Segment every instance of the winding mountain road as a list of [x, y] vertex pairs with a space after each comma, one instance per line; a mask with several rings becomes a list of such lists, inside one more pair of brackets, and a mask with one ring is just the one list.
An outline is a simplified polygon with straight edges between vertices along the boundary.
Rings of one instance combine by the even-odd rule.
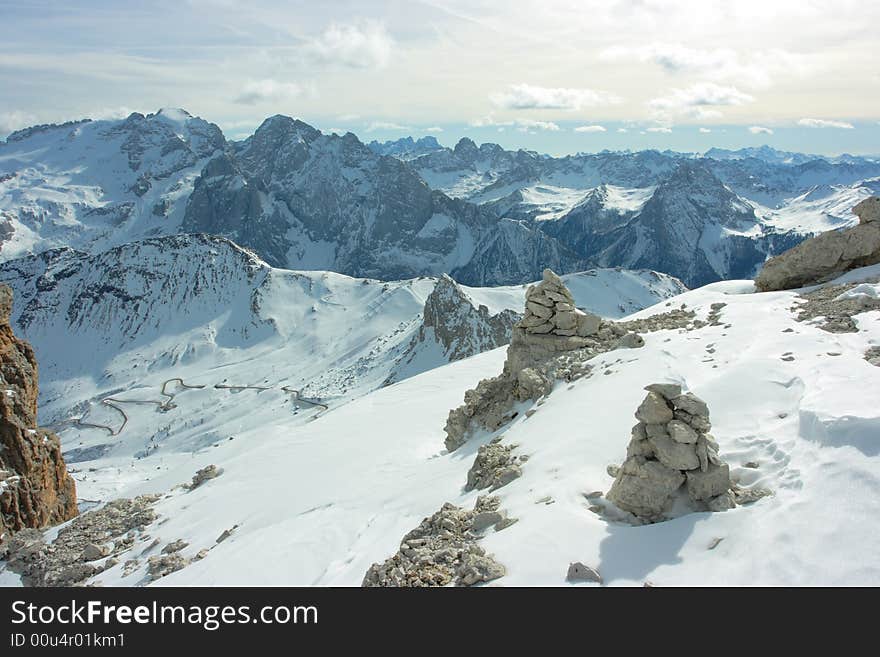
[[[61, 426], [68, 423], [82, 428], [92, 428], [106, 430], [112, 436], [117, 436], [123, 431], [129, 420], [127, 413], [119, 404], [149, 404], [156, 405], [160, 411], [169, 411], [177, 406], [172, 402], [177, 394], [166, 391], [169, 383], [177, 382], [183, 389], [204, 389], [208, 385], [194, 385], [186, 384], [182, 378], [174, 377], [163, 382], [159, 393], [168, 399], [164, 401], [140, 399], [120, 399], [116, 397], [107, 397], [102, 399], [101, 403], [117, 411], [122, 417], [122, 424], [116, 429], [107, 425], [82, 421], [88, 415], [88, 411], [82, 417], [65, 421], [56, 425], [56, 430], [60, 430]], [[294, 395], [293, 399], [299, 404], [303, 404], [309, 407], [321, 409], [311, 419], [315, 419], [330, 408], [324, 403], [302, 397], [300, 390], [283, 385], [280, 389], [286, 393]], [[216, 389], [235, 390], [270, 390], [275, 388], [262, 386], [232, 385], [218, 383], [212, 387]]]

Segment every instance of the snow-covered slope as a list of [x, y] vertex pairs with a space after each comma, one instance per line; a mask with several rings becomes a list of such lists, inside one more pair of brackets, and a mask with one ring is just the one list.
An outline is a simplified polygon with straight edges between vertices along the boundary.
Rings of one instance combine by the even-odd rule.
[[[75, 462], [84, 454], [128, 457], [161, 447], [179, 455], [227, 431], [231, 416], [241, 411], [239, 395], [261, 395], [284, 408], [278, 422], [295, 410], [287, 387], [335, 408], [382, 386], [507, 342], [510, 327], [522, 305], [520, 288], [462, 288], [447, 277], [438, 288], [438, 279], [425, 277], [388, 283], [327, 272], [298, 272], [274, 268], [226, 239], [203, 235], [177, 235], [140, 241], [94, 255], [62, 248], [0, 264], [0, 280], [14, 288], [14, 329], [33, 344], [40, 364], [40, 421], [58, 427]], [[653, 272], [597, 271], [570, 276], [578, 301], [588, 309], [613, 317], [668, 297], [683, 289], [678, 281]], [[137, 405], [130, 401], [163, 401], [163, 391], [184, 393], [173, 408], [156, 417], [158, 403]], [[120, 400], [130, 420], [118, 438], [114, 434], [126, 416], [101, 401], [109, 396]], [[256, 386], [268, 390], [213, 389], [215, 385]], [[226, 409], [227, 414], [205, 414], [206, 403]], [[190, 385], [208, 385], [205, 391], [183, 389], [176, 378]], [[108, 430], [81, 427], [75, 420], [106, 426]], [[185, 399], [209, 399], [189, 407]]]
[[[508, 572], [492, 585], [564, 585], [568, 565], [576, 560], [598, 568], [606, 585], [800, 585], [809, 584], [868, 585], [880, 583], [880, 561], [872, 548], [878, 532], [880, 476], [880, 415], [868, 391], [880, 384], [880, 370], [862, 357], [868, 347], [880, 345], [878, 310], [855, 316], [858, 332], [838, 334], [821, 330], [815, 323], [796, 321], [797, 291], [755, 294], [751, 281], [729, 281], [694, 290], [634, 315], [643, 318], [684, 304], [703, 319], [720, 302], [720, 320], [694, 330], [663, 330], [646, 334], [643, 347], [597, 355], [592, 376], [556, 385], [550, 395], [502, 429], [504, 443], [517, 445], [515, 453], [529, 456], [521, 477], [495, 492], [515, 525], [488, 534], [480, 543]], [[184, 460], [168, 453], [139, 461], [117, 459], [117, 493], [166, 492], [211, 462], [224, 473], [190, 492], [177, 488], [155, 504], [161, 518], [131, 553], [136, 556], [158, 535], [160, 545], [179, 539], [186, 540], [185, 557], [210, 547], [206, 557], [157, 581], [157, 585], [230, 584], [359, 585], [368, 567], [396, 552], [401, 537], [446, 502], [471, 508], [478, 493], [463, 490], [476, 449], [494, 436], [480, 433], [451, 455], [442, 450], [447, 411], [460, 403], [465, 390], [501, 369], [505, 349], [498, 349], [433, 370], [371, 393], [304, 425], [279, 414], [280, 398], [243, 390], [234, 409], [219, 403], [219, 391], [186, 391], [187, 402], [219, 425], [209, 442], [194, 446]], [[613, 523], [590, 511], [588, 495], [611, 487], [606, 465], [622, 462], [644, 385], [662, 381], [681, 383], [708, 403], [722, 456], [741, 485], [768, 487], [774, 495], [724, 513], [691, 513], [666, 522], [639, 526]], [[79, 473], [81, 496], [109, 496], [106, 461], [103, 470]], [[105, 584], [144, 584], [144, 556], [128, 576], [118, 564], [95, 578]], [[880, 266], [848, 273], [842, 280], [878, 279]], [[235, 525], [234, 531], [220, 544], [216, 537]]]
[[226, 148], [225, 139], [217, 126], [177, 109], [164, 109], [146, 116], [135, 112], [124, 120], [84, 121], [30, 128], [12, 134], [0, 146], [0, 257], [4, 260], [57, 247], [100, 250], [152, 235], [173, 233], [178, 231], [193, 183], [210, 156]]

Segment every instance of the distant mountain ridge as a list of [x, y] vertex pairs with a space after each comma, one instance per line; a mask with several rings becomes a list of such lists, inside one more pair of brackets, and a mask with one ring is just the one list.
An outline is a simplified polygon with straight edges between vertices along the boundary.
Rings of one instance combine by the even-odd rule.
[[350, 275], [389, 280], [447, 273], [461, 283], [480, 286], [518, 283], [537, 279], [545, 266], [564, 273], [596, 266], [636, 266], [664, 271], [694, 286], [733, 276], [751, 276], [764, 258], [815, 233], [854, 223], [848, 208], [880, 188], [880, 163], [864, 157], [817, 158], [765, 148], [732, 150], [713, 149], [703, 155], [653, 151], [583, 153], [559, 158], [462, 139], [452, 148], [442, 147], [433, 136], [365, 145], [353, 134], [325, 134], [304, 122], [280, 115], [268, 118], [247, 140], [227, 142], [219, 128], [182, 110], [164, 109], [150, 115], [133, 114], [120, 121], [83, 121], [21, 130], [0, 144], [0, 260], [65, 246], [95, 253], [141, 239], [184, 232], [201, 232], [228, 237], [277, 267], [336, 271]]

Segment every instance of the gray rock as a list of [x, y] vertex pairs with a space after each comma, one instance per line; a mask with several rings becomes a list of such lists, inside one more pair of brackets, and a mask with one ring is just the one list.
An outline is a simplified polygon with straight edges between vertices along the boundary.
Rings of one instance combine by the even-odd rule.
[[162, 554], [171, 554], [177, 552], [186, 548], [189, 544], [188, 542], [182, 539], [178, 539], [166, 545], [162, 550]]
[[690, 444], [696, 444], [699, 436], [695, 430], [683, 421], [674, 419], [667, 424], [667, 429], [671, 438], [679, 443]]
[[648, 424], [664, 424], [673, 419], [673, 412], [661, 395], [654, 392], [649, 392], [647, 396], [635, 413], [636, 418]]
[[601, 322], [601, 317], [591, 313], [578, 312], [576, 315], [577, 324], [576, 328], [578, 337], [588, 337], [594, 335], [598, 332]]
[[709, 511], [716, 512], [721, 512], [735, 508], [736, 504], [732, 491], [728, 491], [711, 499], [707, 503], [707, 507]]
[[590, 582], [603, 583], [602, 575], [595, 569], [580, 562], [570, 563], [567, 574], [566, 580], [571, 582], [586, 581]]
[[863, 224], [880, 221], [880, 197], [872, 196], [862, 201], [853, 207], [852, 211], [859, 217], [859, 221]]
[[681, 386], [677, 384], [665, 383], [656, 383], [647, 386], [644, 388], [646, 391], [658, 393], [667, 400], [671, 400], [681, 395], [682, 393]]
[[491, 489], [495, 490], [504, 486], [522, 476], [522, 469], [517, 465], [513, 464], [506, 467], [497, 474], [496, 475]]
[[640, 348], [644, 346], [644, 339], [638, 333], [627, 333], [616, 342], [616, 348]]
[[694, 501], [705, 501], [723, 494], [731, 488], [729, 467], [726, 463], [721, 465], [710, 465], [705, 472], [699, 469], [686, 472], [687, 482], [687, 492]]
[[692, 415], [709, 419], [709, 409], [705, 402], [689, 392], [679, 396], [671, 400], [675, 409], [681, 410]]
[[544, 305], [539, 304], [530, 300], [526, 302], [526, 309], [534, 315], [544, 319], [549, 319], [553, 316], [554, 312], [552, 309]]
[[85, 546], [82, 553], [82, 557], [84, 561], [92, 561], [100, 559], [109, 555], [111, 551], [109, 546], [90, 543]]
[[700, 468], [700, 461], [696, 453], [695, 446], [680, 443], [667, 436], [658, 436], [653, 437], [649, 436], [648, 441], [652, 446], [657, 459], [663, 464], [670, 468], [677, 470], [692, 470]]
[[560, 329], [568, 330], [569, 329], [576, 329], [577, 323], [577, 318], [574, 312], [570, 311], [557, 311], [553, 318], [553, 324]]
[[475, 532], [481, 532], [501, 522], [505, 518], [502, 514], [496, 511], [489, 511], [475, 514], [472, 523], [471, 530]]
[[668, 467], [657, 461], [652, 461], [639, 457], [634, 457], [627, 460], [619, 470], [615, 481], [605, 498], [620, 508], [640, 517], [652, 519], [658, 518], [670, 508], [673, 495], [685, 481], [685, 477], [677, 470]]

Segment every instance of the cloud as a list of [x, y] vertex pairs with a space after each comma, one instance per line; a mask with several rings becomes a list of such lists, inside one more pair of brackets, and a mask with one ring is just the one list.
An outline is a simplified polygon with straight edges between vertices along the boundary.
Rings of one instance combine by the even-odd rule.
[[559, 131], [560, 127], [555, 123], [551, 121], [546, 121], [526, 119], [517, 119], [513, 122], [517, 125], [518, 130], [525, 132], [533, 129], [545, 131]]
[[346, 114], [342, 114], [337, 116], [337, 120], [344, 122], [348, 122], [357, 120], [360, 118], [360, 114], [348, 113]]
[[742, 105], [754, 101], [754, 97], [739, 90], [735, 87], [703, 82], [695, 84], [685, 89], [676, 88], [671, 90], [667, 95], [655, 98], [649, 101], [648, 105], [654, 116], [661, 119], [668, 120], [681, 116], [701, 120], [721, 117], [722, 113], [713, 107]]
[[606, 132], [606, 128], [600, 125], [584, 125], [584, 126], [575, 127], [574, 131], [577, 132], [587, 133]]
[[29, 126], [36, 124], [37, 120], [35, 116], [29, 113], [17, 110], [5, 112], [0, 112], [0, 135], [4, 135]]
[[777, 74], [808, 73], [806, 58], [782, 49], [758, 50], [741, 55], [738, 51], [728, 48], [702, 49], [694, 48], [677, 43], [653, 43], [636, 47], [616, 46], [600, 51], [599, 58], [604, 61], [634, 60], [653, 63], [669, 74], [678, 75], [686, 74], [709, 75], [714, 79], [735, 81], [749, 86], [763, 88], [771, 85], [773, 76]]
[[250, 105], [265, 102], [276, 102], [299, 97], [304, 93], [302, 87], [294, 83], [285, 83], [270, 79], [253, 80], [246, 83], [239, 94], [234, 100], [234, 103]]
[[846, 122], [831, 120], [827, 120], [812, 118], [802, 118], [797, 122], [800, 126], [812, 128], [828, 128], [851, 129], [855, 129], [853, 124]]
[[770, 135], [774, 134], [772, 129], [766, 127], [760, 126], [752, 126], [748, 129], [751, 134], [765, 134]]
[[425, 128], [424, 129], [425, 132], [434, 133], [438, 133], [443, 132], [443, 128], [439, 126], [433, 126]]
[[98, 120], [116, 120], [126, 118], [137, 110], [124, 106], [112, 108], [103, 108], [89, 113], [88, 116], [93, 119]]
[[379, 121], [372, 121], [366, 128], [366, 132], [383, 131], [412, 131], [412, 128], [408, 126], [398, 124], [393, 122]]
[[626, 128], [620, 127], [622, 128], [618, 128], [617, 131], [619, 133], [628, 133], [628, 129]]
[[700, 133], [707, 134], [712, 132], [711, 129], [703, 127], [699, 128], [699, 130]]
[[383, 68], [390, 62], [395, 45], [393, 40], [381, 22], [370, 20], [357, 23], [332, 23], [317, 37], [307, 41], [302, 52], [311, 63], [321, 65], [332, 65], [354, 68]]
[[515, 127], [522, 132], [526, 132], [532, 129], [537, 129], [547, 131], [559, 131], [560, 127], [555, 123], [551, 121], [543, 121], [524, 118], [518, 118], [510, 120], [498, 120], [494, 118], [494, 114], [490, 112], [488, 115], [482, 118], [471, 120], [468, 125], [475, 128], [494, 127], [498, 127], [500, 132], [506, 127]]
[[542, 109], [575, 110], [583, 107], [617, 103], [622, 100], [613, 94], [605, 91], [582, 88], [551, 88], [534, 86], [527, 84], [510, 85], [507, 91], [490, 94], [490, 101], [498, 107], [506, 109]]
[[672, 128], [668, 127], [658, 126], [660, 127], [650, 127], [646, 129], [647, 132], [652, 133], [657, 133], [668, 134], [672, 133]]

